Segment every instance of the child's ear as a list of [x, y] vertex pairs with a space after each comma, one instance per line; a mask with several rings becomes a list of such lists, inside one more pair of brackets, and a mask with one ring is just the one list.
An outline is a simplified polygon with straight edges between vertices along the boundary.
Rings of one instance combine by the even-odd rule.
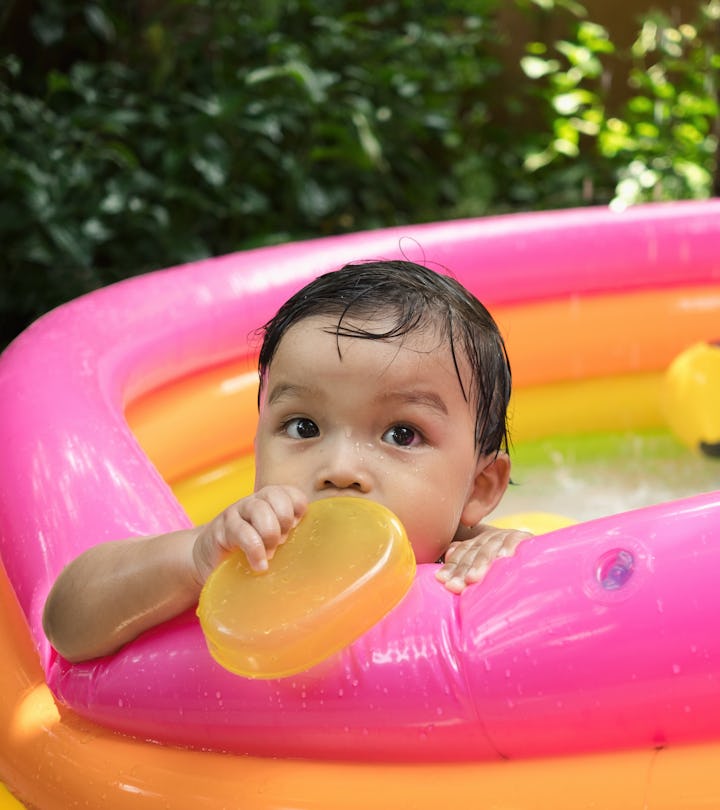
[[511, 463], [508, 454], [500, 451], [495, 457], [484, 456], [479, 459], [474, 481], [474, 485], [461, 515], [461, 524], [470, 527], [480, 523], [498, 504], [505, 492], [509, 484]]

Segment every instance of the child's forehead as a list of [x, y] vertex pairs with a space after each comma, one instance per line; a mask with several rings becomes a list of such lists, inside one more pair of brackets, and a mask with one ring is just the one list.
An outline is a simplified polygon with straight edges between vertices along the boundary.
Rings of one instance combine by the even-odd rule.
[[292, 377], [293, 384], [315, 374], [321, 374], [333, 378], [347, 379], [347, 375], [361, 376], [368, 387], [376, 380], [386, 384], [392, 379], [410, 385], [415, 374], [427, 381], [454, 387], [457, 382], [462, 390], [472, 374], [463, 352], [458, 357], [447, 336], [434, 323], [397, 334], [391, 333], [395, 322], [379, 317], [343, 320], [339, 327], [337, 316], [310, 316], [288, 328], [265, 372], [265, 381], [272, 380], [273, 386]]
[[424, 313], [411, 319], [389, 308], [369, 312], [357, 310], [310, 314], [295, 321], [288, 326], [278, 341], [278, 348], [290, 339], [297, 339], [299, 334], [317, 333], [328, 334], [337, 339], [351, 339], [431, 343], [434, 350], [441, 350], [444, 346], [451, 347], [452, 341], [451, 332], [446, 323], [439, 315]]

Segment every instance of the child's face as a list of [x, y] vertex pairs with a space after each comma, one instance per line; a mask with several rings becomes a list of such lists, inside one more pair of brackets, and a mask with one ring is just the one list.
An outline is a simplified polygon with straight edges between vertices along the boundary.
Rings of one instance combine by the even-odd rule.
[[[473, 525], [492, 509], [502, 493], [487, 485], [484, 472], [490, 459], [476, 456], [474, 407], [464, 399], [449, 347], [432, 329], [413, 332], [400, 339], [372, 340], [339, 337], [339, 347], [334, 331], [336, 319], [318, 316], [299, 321], [284, 335], [271, 362], [264, 385], [256, 443], [256, 488], [270, 484], [294, 485], [304, 491], [310, 501], [338, 495], [354, 495], [377, 501], [392, 510], [404, 524], [418, 562], [434, 562], [445, 552], [460, 524]], [[467, 388], [471, 376], [461, 356], [457, 358]]]

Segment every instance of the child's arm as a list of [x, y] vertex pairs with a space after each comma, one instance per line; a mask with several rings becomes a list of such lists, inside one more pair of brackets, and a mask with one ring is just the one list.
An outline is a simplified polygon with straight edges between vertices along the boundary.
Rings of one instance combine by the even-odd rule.
[[46, 601], [43, 619], [45, 632], [54, 648], [70, 661], [81, 661], [112, 653], [148, 629], [170, 619], [196, 604], [203, 584], [211, 572], [230, 550], [242, 549], [252, 568], [261, 571], [305, 511], [307, 504], [304, 495], [293, 487], [265, 487], [229, 507], [208, 524], [164, 535], [111, 542], [93, 547], [78, 557], [61, 572]]
[[520, 543], [532, 536], [529, 532], [503, 529], [483, 524], [479, 524], [471, 529], [463, 529], [459, 531], [444, 557], [444, 565], [437, 571], [436, 576], [448, 589], [455, 593], [461, 593], [468, 585], [480, 582], [485, 576], [493, 561], [500, 557], [512, 556]]

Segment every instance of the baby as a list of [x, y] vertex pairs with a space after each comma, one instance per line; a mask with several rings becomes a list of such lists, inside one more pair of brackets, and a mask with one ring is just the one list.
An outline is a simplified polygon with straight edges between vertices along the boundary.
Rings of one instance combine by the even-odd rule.
[[389, 507], [404, 524], [418, 563], [443, 562], [436, 575], [453, 593], [481, 580], [494, 558], [510, 555], [527, 534], [485, 527], [481, 522], [496, 506], [509, 484], [510, 462], [507, 452], [506, 414], [512, 378], [503, 340], [487, 309], [453, 279], [406, 261], [382, 261], [351, 265], [319, 277], [289, 299], [266, 326], [259, 361], [259, 421], [255, 442], [256, 477], [254, 493], [228, 507], [208, 524], [167, 534], [105, 543], [88, 550], [62, 570], [45, 604], [44, 627], [51, 644], [68, 660], [77, 661], [112, 653], [146, 630], [195, 605], [206, 578], [230, 550], [242, 549], [254, 571], [263, 571], [311, 501], [341, 495], [370, 499]]

